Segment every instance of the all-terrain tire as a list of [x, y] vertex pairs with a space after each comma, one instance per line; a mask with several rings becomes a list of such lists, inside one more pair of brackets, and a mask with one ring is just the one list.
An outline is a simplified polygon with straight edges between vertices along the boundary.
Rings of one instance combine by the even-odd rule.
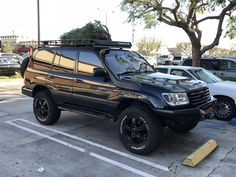
[[150, 109], [146, 106], [138, 104], [129, 107], [122, 111], [120, 115], [119, 116], [119, 132], [118, 130], [119, 137], [121, 141], [126, 148], [132, 152], [137, 154], [144, 155], [148, 154], [154, 151], [158, 145], [160, 145], [163, 135], [163, 126], [159, 118], [154, 116]]
[[169, 125], [168, 127], [172, 130], [177, 132], [186, 133], [190, 131], [197, 126], [198, 122], [199, 121], [195, 121], [195, 122], [188, 123], [184, 125]]
[[39, 92], [35, 95], [33, 103], [33, 106], [34, 114], [37, 120], [42, 124], [47, 125], [51, 125], [55, 123], [59, 120], [61, 112], [61, 110], [59, 110], [57, 106], [53, 100], [51, 95], [49, 91], [45, 90], [40, 92]]
[[29, 61], [30, 58], [28, 57], [26, 58], [22, 61], [22, 62], [20, 66], [20, 73], [23, 79], [25, 71], [28, 65]]

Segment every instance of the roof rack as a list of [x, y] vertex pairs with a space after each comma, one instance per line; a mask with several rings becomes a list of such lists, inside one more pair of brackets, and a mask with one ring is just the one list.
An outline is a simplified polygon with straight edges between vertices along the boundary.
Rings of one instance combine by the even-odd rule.
[[120, 48], [131, 48], [132, 46], [133, 45], [129, 42], [114, 41], [104, 40], [95, 39], [87, 40], [76, 40], [72, 39], [74, 40], [54, 40], [40, 41], [40, 45], [41, 47], [52, 46], [73, 46], [88, 47], [103, 48], [107, 47]]

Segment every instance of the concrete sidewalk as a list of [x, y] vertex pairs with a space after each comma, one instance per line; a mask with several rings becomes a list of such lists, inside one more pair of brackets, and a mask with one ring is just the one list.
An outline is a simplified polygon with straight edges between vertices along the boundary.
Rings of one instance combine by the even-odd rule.
[[20, 79], [1, 79], [0, 82], [0, 87], [11, 86], [23, 85], [24, 80], [22, 78]]

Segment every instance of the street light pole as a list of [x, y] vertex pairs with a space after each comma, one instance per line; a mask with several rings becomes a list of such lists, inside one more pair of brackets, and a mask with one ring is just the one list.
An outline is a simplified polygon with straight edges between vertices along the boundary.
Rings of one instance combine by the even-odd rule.
[[40, 7], [39, 0], [37, 0], [37, 11], [38, 25], [38, 48], [40, 45]]
[[[107, 27], [108, 23], [107, 25], [108, 21], [108, 11], [100, 8], [97, 8], [97, 10], [103, 11], [105, 14], [105, 24]], [[114, 13], [114, 11], [111, 11], [111, 13]]]

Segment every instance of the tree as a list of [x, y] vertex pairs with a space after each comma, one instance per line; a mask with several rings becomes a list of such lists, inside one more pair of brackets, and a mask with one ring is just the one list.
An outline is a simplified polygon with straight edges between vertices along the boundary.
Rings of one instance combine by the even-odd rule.
[[226, 35], [229, 36], [230, 39], [232, 39], [236, 37], [236, 24], [235, 26], [236, 22], [236, 17], [234, 16], [232, 17], [230, 17], [229, 23], [227, 25], [227, 30]]
[[7, 44], [2, 45], [2, 52], [10, 53], [14, 50], [14, 46], [10, 45], [12, 44], [7, 43]]
[[192, 55], [192, 50], [191, 43], [189, 42], [180, 42], [176, 44], [177, 49], [182, 52], [181, 53], [181, 54], [189, 57]]
[[157, 55], [157, 53], [159, 49], [161, 46], [161, 41], [160, 41], [153, 37], [148, 38], [144, 37], [140, 39], [137, 43], [137, 45], [136, 43], [138, 53], [142, 54], [144, 56], [152, 56]]
[[[180, 28], [187, 34], [190, 40], [192, 47], [192, 66], [199, 66], [201, 56], [207, 51], [218, 45], [223, 30], [222, 29], [223, 23], [228, 15], [229, 16], [228, 23], [228, 36], [232, 28], [229, 27], [235, 25], [233, 13], [236, 9], [236, 0], [176, 0], [172, 1], [162, 0], [122, 0], [121, 8], [129, 13], [129, 21], [140, 20], [144, 22], [147, 28], [153, 27], [162, 22], [168, 25]], [[201, 44], [202, 34], [202, 30], [200, 29], [200, 25], [209, 20], [213, 20], [217, 21], [216, 33], [213, 41], [207, 45], [203, 46]], [[215, 13], [218, 12], [218, 15], [205, 15], [208, 14]], [[231, 36], [234, 37], [234, 35]]]
[[102, 25], [100, 21], [96, 21], [96, 19], [94, 23], [90, 22], [86, 24], [86, 25], [81, 28], [77, 28], [65, 33], [64, 34], [60, 36], [60, 38], [63, 42], [63, 40], [68, 40], [72, 39], [79, 40], [98, 39], [107, 40], [111, 40], [111, 36], [108, 29], [105, 25]]
[[231, 50], [217, 47], [215, 47], [213, 48], [208, 51], [208, 55], [211, 56], [216, 57], [229, 56], [231, 52]]

